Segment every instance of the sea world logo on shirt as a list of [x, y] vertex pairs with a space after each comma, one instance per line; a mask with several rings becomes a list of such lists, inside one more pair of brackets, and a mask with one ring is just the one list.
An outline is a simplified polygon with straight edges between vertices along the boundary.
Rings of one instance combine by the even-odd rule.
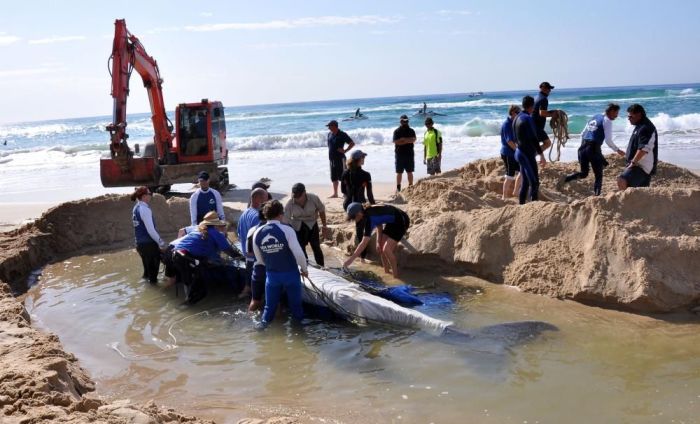
[[586, 128], [587, 131], [594, 132], [597, 130], [597, 121], [598, 120], [594, 119], [590, 121], [589, 121]]
[[273, 253], [277, 253], [283, 250], [285, 246], [283, 242], [282, 244], [277, 238], [270, 234], [266, 235], [261, 241], [260, 250], [265, 253], [271, 254]]
[[209, 200], [209, 204], [211, 205], [215, 204], [215, 198], [214, 200], [213, 198]]

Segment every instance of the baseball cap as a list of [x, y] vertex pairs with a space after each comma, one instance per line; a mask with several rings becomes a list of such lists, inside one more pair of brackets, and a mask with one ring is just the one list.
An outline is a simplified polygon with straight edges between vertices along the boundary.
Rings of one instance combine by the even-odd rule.
[[409, 120], [408, 116], [404, 114], [405, 115], [401, 115], [400, 120], [401, 121], [409, 121]]
[[330, 121], [325, 125], [328, 127], [332, 126], [336, 126], [337, 128], [338, 124], [338, 121], [336, 120], [332, 120]]
[[548, 82], [544, 81], [546, 82], [542, 82], [539, 86], [539, 88], [543, 88], [554, 89], [555, 87]]
[[303, 183], [297, 183], [293, 185], [292, 190], [293, 197], [298, 197], [306, 191], [305, 186]]
[[348, 219], [354, 219], [357, 214], [358, 213], [362, 211], [362, 204], [358, 202], [353, 202], [348, 205], [346, 212], [347, 212]]
[[209, 174], [205, 171], [202, 171], [198, 173], [198, 179], [203, 180], [209, 180], [210, 178]]
[[269, 189], [270, 185], [265, 183], [261, 181], [257, 181], [259, 182], [256, 182], [252, 185], [251, 190], [255, 190], [256, 188], [260, 188], [265, 190]]
[[358, 160], [367, 156], [367, 154], [360, 150], [354, 150], [351, 155], [351, 158], [354, 160]]

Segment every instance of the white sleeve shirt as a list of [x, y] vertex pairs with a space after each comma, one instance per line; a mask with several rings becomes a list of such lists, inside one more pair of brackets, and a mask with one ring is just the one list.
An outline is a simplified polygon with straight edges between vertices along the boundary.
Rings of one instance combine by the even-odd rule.
[[155, 228], [153, 221], [152, 212], [149, 206], [143, 202], [146, 207], [140, 207], [138, 208], [141, 219], [142, 220], [149, 235], [160, 247], [164, 247], [166, 245], [164, 241], [160, 236]]
[[603, 121], [603, 126], [605, 139], [604, 140], [607, 145], [612, 149], [616, 151], [620, 150], [617, 145], [613, 141], [613, 122], [606, 116], [604, 116]]

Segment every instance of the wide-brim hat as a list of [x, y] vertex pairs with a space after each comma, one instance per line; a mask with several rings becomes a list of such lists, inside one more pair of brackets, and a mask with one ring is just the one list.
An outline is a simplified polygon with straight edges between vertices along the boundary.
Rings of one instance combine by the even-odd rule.
[[200, 223], [200, 225], [213, 226], [226, 226], [229, 224], [225, 221], [220, 219], [219, 218], [215, 211], [214, 213], [213, 211], [206, 214], [203, 219]]

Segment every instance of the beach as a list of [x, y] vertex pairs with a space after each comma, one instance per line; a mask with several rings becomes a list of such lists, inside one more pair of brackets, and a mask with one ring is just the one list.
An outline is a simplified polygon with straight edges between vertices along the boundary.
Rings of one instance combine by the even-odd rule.
[[[187, 309], [171, 288], [139, 283], [140, 261], [133, 248], [130, 187], [104, 189], [99, 179], [99, 159], [107, 150], [104, 125], [111, 117], [92, 117], [0, 125], [0, 138], [9, 140], [0, 152], [0, 281], [0, 388], [0, 410], [10, 422], [209, 422], [274, 423], [337, 422], [514, 422], [613, 421], [658, 422], [658, 417], [691, 423], [700, 413], [698, 314], [700, 295], [698, 256], [700, 252], [700, 84], [679, 85], [556, 90], [549, 105], [569, 111], [571, 138], [561, 150], [561, 160], [540, 170], [542, 201], [519, 206], [516, 199], [501, 200], [502, 178], [499, 129], [509, 104], [519, 101], [524, 92], [487, 93], [473, 99], [460, 94], [351, 100], [226, 108], [231, 189], [223, 192], [226, 219], [234, 225], [248, 201], [251, 184], [265, 177], [274, 198], [286, 201], [294, 183], [301, 182], [325, 203], [332, 236], [323, 244], [328, 265], [337, 271], [354, 246], [354, 226], [346, 221], [341, 198], [332, 199], [325, 122], [335, 118], [367, 156], [364, 168], [371, 173], [376, 201], [397, 206], [409, 214], [412, 225], [398, 252], [400, 279], [385, 275], [370, 245], [370, 262], [353, 264], [353, 271], [375, 275], [388, 285], [411, 284], [428, 300], [419, 310], [471, 330], [512, 321], [542, 320], [560, 329], [519, 345], [504, 347], [501, 340], [475, 340], [466, 345], [447, 344], [416, 330], [317, 322], [300, 332], [284, 324], [259, 335], [242, 303], [222, 293]], [[617, 191], [616, 178], [625, 163], [603, 146], [607, 161], [602, 196], [592, 197], [592, 178], [563, 185], [561, 177], [578, 169], [576, 159], [582, 125], [609, 102], [644, 102], [659, 133], [660, 166], [650, 188]], [[425, 100], [437, 111], [436, 126], [444, 134], [443, 175], [429, 177], [421, 160], [416, 159], [415, 185], [396, 193], [392, 136], [400, 113], [408, 113], [418, 136], [416, 158], [422, 154], [423, 120], [412, 114]], [[167, 197], [155, 195], [153, 208], [159, 232], [169, 241], [189, 220], [187, 199], [197, 186], [179, 183]], [[150, 114], [130, 114], [131, 145], [148, 143], [151, 136]], [[633, 128], [623, 118], [614, 123], [614, 142], [624, 150]], [[371, 118], [361, 121], [341, 120], [357, 104]]]
[[[559, 187], [557, 176], [577, 168], [575, 163], [550, 164], [542, 173], [542, 193], [547, 202], [522, 206], [500, 200], [500, 159], [479, 160], [419, 182], [396, 198], [391, 181], [376, 181], [375, 197], [407, 209], [414, 223], [407, 239], [415, 253], [403, 245], [399, 251], [402, 279], [383, 278], [390, 284], [408, 282], [419, 287], [449, 291], [457, 302], [450, 310], [436, 304], [425, 310], [471, 327], [507, 320], [542, 319], [557, 325], [561, 331], [508, 354], [474, 354], [473, 347], [454, 356], [417, 333], [321, 326], [300, 338], [280, 328], [261, 340], [246, 318], [214, 311], [236, 311], [241, 306], [210, 300], [191, 312], [177, 310], [170, 290], [146, 290], [137, 282], [138, 262], [131, 248], [130, 221], [117, 219], [129, 211], [132, 203], [121, 194], [60, 204], [35, 223], [5, 234], [6, 254], [0, 262], [4, 282], [14, 276], [13, 292], [25, 293], [21, 277], [40, 267], [43, 275], [29, 279], [34, 287], [21, 297], [29, 314], [4, 290], [6, 348], [19, 354], [3, 356], [3, 367], [35, 395], [31, 404], [9, 396], [2, 411], [10, 416], [43, 416], [86, 422], [98, 419], [113, 423], [128, 417], [159, 422], [195, 420], [192, 415], [227, 423], [246, 418], [274, 422], [314, 422], [320, 419], [342, 422], [373, 422], [399, 416], [410, 422], [431, 420], [451, 422], [464, 414], [482, 422], [507, 422], [516, 417], [556, 421], [569, 415], [572, 407], [543, 410], [548, 397], [527, 395], [540, 412], [515, 402], [513, 409], [499, 406], [501, 397], [524, 396], [516, 388], [523, 383], [529, 392], [561, 390], [574, 380], [601, 389], [611, 383], [600, 375], [588, 381], [586, 367], [621, 366], [610, 376], [631, 383], [666, 387], [671, 398], [654, 405], [645, 422], [660, 413], [682, 420], [696, 415], [696, 408], [674, 389], [664, 367], [652, 370], [652, 381], [640, 380], [632, 371], [643, 364], [621, 367], [628, 359], [617, 335], [621, 330], [629, 340], [646, 336], [645, 348], [652, 356], [668, 354], [669, 333], [684, 340], [672, 354], [672, 367], [692, 368], [700, 341], [693, 341], [697, 322], [692, 301], [699, 293], [688, 292], [682, 300], [665, 294], [651, 276], [673, 274], [671, 293], [679, 291], [684, 280], [693, 291], [693, 268], [688, 257], [698, 250], [696, 221], [698, 201], [681, 199], [700, 194], [700, 177], [680, 168], [662, 163], [654, 188], [615, 193], [613, 174], [623, 164], [609, 155], [602, 198], [588, 197], [590, 179]], [[344, 221], [340, 199], [328, 199], [331, 184], [309, 184], [306, 189], [323, 197], [334, 236], [324, 250], [335, 267], [352, 245], [353, 227]], [[595, 251], [607, 251], [605, 263], [646, 260], [637, 277], [618, 275], [611, 279], [603, 273], [582, 285], [573, 284], [580, 278], [562, 271], [572, 269], [566, 258], [584, 257], [582, 273], [605, 269]], [[157, 197], [154, 207], [161, 233], [170, 235], [188, 221], [186, 193], [170, 198]], [[166, 328], [195, 312], [213, 310], [208, 315], [178, 325], [179, 348], [164, 356], [135, 360], [133, 355], [153, 353], [169, 345]], [[618, 404], [636, 405], [648, 402], [647, 390], [630, 390], [629, 395], [612, 403], [597, 401], [607, 417], [626, 419]], [[630, 205], [664, 202], [669, 206], [632, 219], [638, 226], [623, 233], [625, 218], [610, 216]], [[250, 190], [236, 187], [224, 194], [228, 220], [235, 221], [245, 203]], [[373, 414], [346, 398], [357, 386], [377, 386], [367, 394], [375, 407]], [[660, 245], [671, 252], [659, 262], [636, 256], [641, 246]], [[449, 363], [461, 371], [441, 374], [424, 364], [409, 372], [400, 361], [416, 362], [420, 356], [422, 364]], [[396, 397], [441, 404], [441, 412], [394, 404]], [[464, 380], [499, 388], [491, 396], [464, 391]], [[615, 243], [574, 252], [576, 242], [586, 241], [592, 231], [598, 241]], [[533, 357], [542, 376], [517, 382], [519, 370], [531, 369]], [[585, 367], [570, 368], [560, 361], [574, 354]], [[117, 322], [109, 314], [88, 324], [89, 318], [105, 308], [113, 309]], [[549, 220], [529, 221], [541, 214], [567, 218], [561, 225]], [[344, 370], [348, 367], [369, 373], [356, 381]], [[655, 298], [634, 288], [654, 283]], [[519, 260], [503, 262], [506, 247], [513, 249]], [[497, 231], [492, 216], [514, 223]], [[356, 267], [382, 275], [376, 262]], [[281, 368], [263, 369], [288, 360], [297, 371]], [[675, 226], [665, 228], [655, 215], [666, 216]], [[213, 378], [209, 364], [226, 364]], [[289, 385], [299, 392], [298, 401], [287, 397]], [[536, 271], [546, 255], [548, 274]], [[282, 200], [288, 193], [274, 190], [276, 177], [270, 192]], [[571, 349], [592, 343], [591, 348], [575, 354]], [[45, 333], [58, 332], [65, 347]], [[414, 348], [406, 351], [399, 340], [410, 340]], [[684, 391], [692, 395], [700, 388], [691, 383]], [[641, 227], [656, 239], [639, 238]], [[645, 315], [665, 308], [672, 315]], [[517, 232], [526, 221], [533, 232]], [[38, 346], [61, 355], [37, 353]], [[86, 323], [78, 328], [71, 323], [75, 317]], [[174, 372], [168, 364], [185, 360]], [[95, 388], [103, 397], [85, 396]], [[561, 352], [552, 358], [551, 343]], [[193, 393], [178, 403], [179, 393]], [[593, 228], [606, 222], [614, 227]], [[48, 377], [50, 384], [35, 386]], [[231, 386], [233, 375], [241, 384]], [[463, 397], [476, 399], [465, 405]], [[229, 353], [234, 344], [240, 351]]]

